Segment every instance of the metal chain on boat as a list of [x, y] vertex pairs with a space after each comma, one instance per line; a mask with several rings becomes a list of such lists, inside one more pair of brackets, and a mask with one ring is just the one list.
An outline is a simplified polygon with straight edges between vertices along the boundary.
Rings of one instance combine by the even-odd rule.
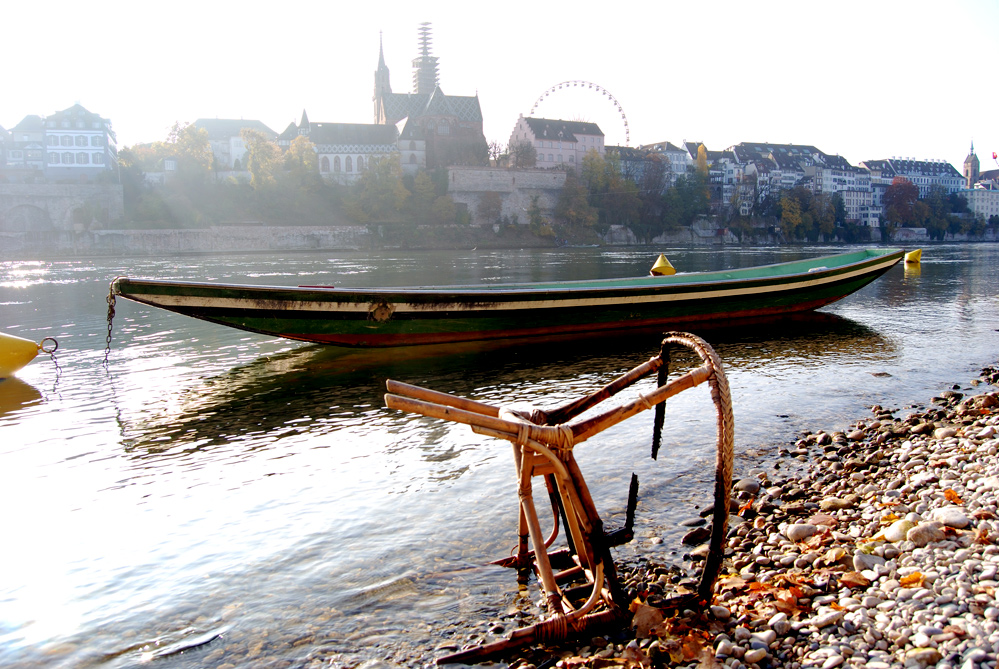
[[108, 305], [107, 318], [108, 333], [106, 339], [106, 345], [104, 361], [104, 366], [107, 367], [109, 363], [109, 358], [111, 347], [113, 325], [113, 321], [115, 314], [115, 309], [116, 299], [113, 288], [109, 288], [109, 293], [106, 299]]

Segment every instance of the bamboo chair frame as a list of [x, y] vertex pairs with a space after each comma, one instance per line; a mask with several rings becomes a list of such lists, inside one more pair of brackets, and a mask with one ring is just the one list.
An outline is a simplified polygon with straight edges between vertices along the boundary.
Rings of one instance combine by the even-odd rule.
[[[709, 603], [721, 565], [727, 526], [733, 463], [734, 424], [729, 387], [718, 354], [703, 340], [686, 332], [665, 333], [660, 354], [627, 372], [599, 390], [553, 410], [518, 411], [463, 398], [388, 379], [385, 399], [387, 407], [469, 425], [474, 432], [511, 441], [518, 482], [519, 511], [517, 555], [496, 563], [523, 568], [533, 565], [542, 586], [550, 616], [542, 622], [513, 631], [508, 639], [468, 649], [436, 660], [440, 664], [456, 662], [477, 662], [533, 643], [556, 643], [588, 629], [621, 619], [627, 610], [609, 550], [611, 544], [572, 451], [574, 446], [647, 409], [656, 408], [656, 429], [653, 440], [653, 459], [657, 454], [665, 400], [707, 381], [717, 414], [717, 443], [713, 522], [709, 549], [696, 595], [673, 597], [672, 606], [695, 599]], [[581, 421], [574, 418], [643, 378], [658, 372], [658, 388], [628, 403]], [[549, 537], [543, 535], [534, 500], [532, 480], [536, 475], [544, 478], [552, 502], [553, 530]], [[699, 356], [703, 364], [667, 383], [670, 345], [686, 346]], [[556, 574], [548, 550], [558, 535], [560, 514], [564, 522], [569, 555], [575, 566]], [[575, 608], [558, 583], [581, 576], [590, 592], [582, 604]], [[637, 493], [637, 477], [633, 477], [629, 505], [629, 526], [633, 519]], [[623, 536], [630, 541], [630, 525]]]

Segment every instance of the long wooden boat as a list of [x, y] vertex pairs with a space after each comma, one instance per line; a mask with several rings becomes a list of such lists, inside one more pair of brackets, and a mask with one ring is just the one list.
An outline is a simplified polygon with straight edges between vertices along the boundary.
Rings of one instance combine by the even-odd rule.
[[283, 287], [115, 278], [110, 286], [112, 295], [243, 330], [304, 341], [351, 347], [389, 347], [519, 338], [574, 336], [642, 328], [691, 329], [711, 325], [727, 325], [816, 309], [847, 296], [881, 276], [903, 258], [904, 251], [897, 249], [874, 249], [744, 269], [623, 279], [473, 286], [349, 289], [319, 286]]

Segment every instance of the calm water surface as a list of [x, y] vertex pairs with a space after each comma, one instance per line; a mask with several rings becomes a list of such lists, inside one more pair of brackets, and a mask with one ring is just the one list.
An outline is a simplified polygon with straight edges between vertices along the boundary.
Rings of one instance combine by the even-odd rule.
[[[523, 604], [513, 572], [484, 565], [511, 552], [516, 536], [516, 495], [509, 446], [456, 425], [386, 410], [383, 405], [384, 380], [393, 378], [493, 403], [528, 402], [547, 408], [594, 389], [658, 352], [658, 339], [646, 336], [522, 348], [450, 348], [443, 352], [348, 352], [245, 333], [118, 300], [109, 364], [105, 369], [107, 283], [116, 275], [286, 285], [374, 286], [572, 279], [645, 274], [657, 254], [646, 249], [559, 251], [383, 252], [0, 262], [0, 331], [35, 340], [56, 337], [58, 367], [43, 355], [0, 388], [0, 500], [3, 546], [0, 552], [0, 667], [32, 667], [244, 667], [428, 663], [458, 623], [492, 619]], [[812, 318], [778, 325], [705, 333], [725, 362], [735, 400], [737, 475], [772, 463], [776, 449], [807, 428], [841, 429], [876, 403], [902, 409], [976, 377], [981, 367], [999, 361], [999, 246], [949, 245], [926, 247], [920, 268], [896, 267], [872, 285]], [[577, 447], [576, 453], [606, 523], [621, 523], [631, 472], [642, 480], [636, 541], [618, 550], [621, 558], [640, 553], [679, 561], [678, 522], [710, 499], [715, 417], [706, 389], [694, 389], [669, 402], [664, 446], [656, 463], [648, 459], [652, 413], [638, 416]], [[665, 250], [679, 271], [745, 266], [837, 252], [843, 247], [797, 249]]]

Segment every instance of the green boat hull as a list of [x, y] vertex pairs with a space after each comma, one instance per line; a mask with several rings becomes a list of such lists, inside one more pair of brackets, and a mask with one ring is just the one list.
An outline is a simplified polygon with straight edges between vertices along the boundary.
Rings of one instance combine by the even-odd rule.
[[311, 342], [354, 347], [410, 346], [516, 338], [547, 338], [584, 335], [643, 328], [684, 329], [733, 324], [817, 309], [855, 292], [883, 274], [903, 258], [902, 250], [889, 249], [858, 252], [739, 270], [613, 280], [397, 289], [338, 289], [330, 287], [276, 287], [117, 278], [112, 283], [112, 293], [131, 300], [243, 330]]

